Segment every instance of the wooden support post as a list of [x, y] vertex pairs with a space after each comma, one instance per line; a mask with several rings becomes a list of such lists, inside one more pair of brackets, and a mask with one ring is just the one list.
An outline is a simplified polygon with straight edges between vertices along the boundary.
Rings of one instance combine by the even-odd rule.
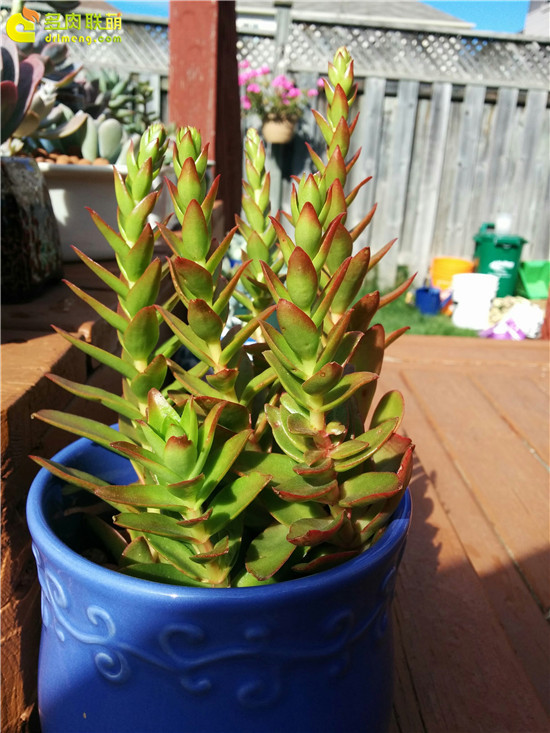
[[215, 159], [216, 173], [222, 173], [219, 194], [224, 203], [225, 230], [234, 226], [234, 215], [240, 211], [240, 200], [242, 153], [236, 48], [236, 17], [234, 0], [187, 0], [183, 2], [170, 0], [169, 118], [178, 125], [190, 125], [199, 128], [204, 142], [211, 141], [210, 157]]

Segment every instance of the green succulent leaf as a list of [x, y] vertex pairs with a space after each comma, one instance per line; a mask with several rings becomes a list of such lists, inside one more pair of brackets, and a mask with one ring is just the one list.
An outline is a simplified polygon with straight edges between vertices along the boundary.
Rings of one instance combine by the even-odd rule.
[[204, 213], [198, 201], [192, 200], [189, 204], [183, 217], [182, 228], [183, 255], [187, 258], [195, 261], [201, 264], [205, 262], [210, 246], [210, 237], [206, 220]]
[[359, 555], [360, 550], [345, 550], [337, 552], [326, 549], [322, 554], [304, 562], [293, 565], [291, 569], [297, 573], [304, 574], [314, 573], [334, 567], [341, 564], [347, 560]]
[[404, 412], [404, 399], [402, 394], [396, 389], [385, 394], [380, 400], [374, 411], [371, 421], [371, 427], [376, 427], [390, 418], [396, 418], [397, 422], [395, 430], [397, 430], [402, 421]]
[[123, 512], [113, 517], [115, 525], [139, 532], [167, 537], [180, 540], [187, 542], [194, 542], [194, 537], [191, 529], [187, 527], [181, 527], [176, 519], [167, 515], [154, 512]]
[[[183, 345], [185, 345], [196, 357], [210, 366], [214, 367], [216, 364], [210, 355], [205, 349], [205, 344], [186, 323], [162, 307], [157, 306], [158, 309], [165, 321]], [[184, 370], [179, 370], [179, 374]], [[178, 374], [174, 375], [178, 378]]]
[[154, 304], [158, 295], [162, 274], [162, 266], [159, 259], [152, 261], [143, 273], [130, 289], [122, 305], [131, 318], [142, 308]]
[[317, 272], [310, 257], [302, 248], [297, 246], [293, 252], [289, 260], [286, 282], [286, 286], [291, 300], [295, 305], [304, 310], [308, 310], [317, 296], [318, 280]]
[[212, 515], [205, 523], [205, 529], [212, 535], [224, 530], [230, 522], [234, 520], [259, 494], [271, 477], [258, 473], [253, 473], [249, 475], [240, 477], [220, 490], [216, 495], [216, 500], [212, 507]]
[[287, 501], [282, 499], [274, 492], [267, 491], [262, 494], [261, 499], [262, 504], [273, 517], [280, 523], [288, 527], [294, 522], [303, 519], [323, 518], [327, 516], [322, 504], [312, 501]]
[[135, 360], [147, 360], [157, 345], [159, 337], [159, 328], [156, 309], [152, 306], [148, 306], [141, 309], [126, 326], [122, 340], [123, 347], [128, 354]]
[[343, 373], [343, 367], [336, 362], [329, 362], [305, 381], [302, 386], [305, 392], [312, 395], [325, 394], [335, 387], [339, 382]]
[[119, 228], [126, 236], [128, 241], [132, 243], [137, 242], [147, 222], [147, 218], [151, 213], [158, 198], [159, 192], [151, 192], [135, 206], [131, 212], [123, 217], [119, 210]]
[[243, 274], [248, 267], [251, 261], [247, 260], [240, 265], [228, 283], [218, 295], [214, 304], [213, 305], [213, 309], [216, 314], [221, 315], [226, 307], [227, 307], [232, 296], [236, 288], [240, 282]]
[[331, 451], [330, 456], [334, 462], [334, 469], [339, 472], [347, 471], [359, 465], [372, 456], [389, 440], [396, 430], [397, 419], [390, 418], [376, 427], [358, 436], [356, 440], [346, 442], [335, 448]]
[[217, 560], [229, 554], [229, 537], [226, 535], [215, 544], [212, 548], [207, 551], [193, 555], [191, 560], [203, 564], [209, 563], [213, 560]]
[[156, 484], [144, 484], [134, 483], [127, 485], [103, 485], [94, 489], [94, 493], [100, 498], [112, 505], [128, 505], [133, 507], [154, 508], [176, 511], [182, 511], [185, 505], [163, 486]]
[[197, 473], [193, 470], [197, 459], [197, 446], [185, 436], [172, 436], [166, 441], [163, 457], [163, 461], [167, 468], [173, 471], [182, 479], [191, 478], [193, 473]]
[[125, 441], [116, 440], [111, 442], [110, 446], [114, 451], [126, 456], [131, 460], [136, 462], [152, 474], [157, 476], [161, 480], [167, 483], [175, 483], [179, 481], [181, 477], [166, 466], [159, 462], [158, 457], [153, 453], [139, 446]]
[[189, 300], [188, 307], [188, 319], [190, 328], [197, 336], [208, 344], [218, 344], [224, 327], [224, 323], [220, 317], [204, 300], [198, 299]]
[[42, 467], [46, 469], [55, 476], [79, 489], [83, 489], [94, 492], [99, 489], [109, 485], [107, 482], [93, 475], [75, 468], [66, 466], [63, 464], [37, 456], [30, 456], [30, 458]]
[[344, 520], [344, 513], [343, 511], [335, 517], [330, 517], [314, 519], [304, 519], [298, 520], [291, 525], [287, 537], [288, 541], [299, 546], [314, 546], [327, 541], [330, 541], [341, 528]]
[[311, 259], [317, 254], [321, 240], [322, 234], [322, 227], [316, 212], [312, 204], [306, 201], [301, 211], [295, 229], [296, 246], [301, 248]]
[[167, 371], [167, 366], [165, 356], [158, 355], [149, 363], [145, 370], [131, 379], [130, 384], [131, 391], [140, 402], [146, 402], [148, 394], [151, 389], [160, 389], [164, 382]]
[[54, 374], [48, 374], [47, 377], [53, 382], [72, 394], [87, 400], [101, 404], [106, 407], [121, 415], [136, 420], [141, 418], [141, 414], [138, 409], [122, 397], [97, 387], [86, 384], [77, 383]]
[[210, 450], [207, 461], [204, 466], [205, 481], [200, 493], [200, 497], [203, 501], [208, 498], [213, 490], [218, 486], [243, 450], [251, 435], [252, 431], [248, 429], [235, 434], [221, 445]]
[[366, 472], [345, 481], [342, 485], [342, 495], [339, 502], [339, 506], [348, 507], [359, 506], [383, 499], [387, 498], [400, 491], [401, 487], [401, 483], [395, 473], [377, 471], [379, 472]]
[[282, 362], [288, 370], [301, 374], [301, 371], [296, 363], [296, 357], [292, 349], [282, 334], [271, 325], [271, 324], [267, 323], [260, 323], [260, 327], [265, 341], [278, 360]]
[[264, 409], [275, 439], [281, 450], [292, 458], [298, 461], [303, 460], [303, 454], [306, 447], [303, 443], [303, 439], [297, 439], [297, 437], [288, 433], [283, 424], [279, 409], [267, 404]]
[[340, 314], [344, 313], [349, 306], [353, 301], [360, 289], [367, 273], [370, 254], [370, 249], [364, 248], [351, 258], [350, 264], [334, 298], [331, 307], [333, 312]]
[[320, 343], [320, 337], [318, 329], [312, 319], [308, 316], [299, 308], [291, 302], [285, 299], [281, 299], [277, 305], [277, 317], [282, 334], [292, 350], [302, 362], [311, 362], [316, 359]]
[[341, 404], [347, 400], [360, 388], [376, 379], [378, 375], [366, 372], [357, 372], [344, 375], [337, 386], [327, 392], [324, 397], [325, 402], [321, 410], [325, 412]]
[[316, 501], [325, 504], [337, 504], [340, 494], [338, 482], [334, 480], [324, 484], [316, 485], [310, 484], [301, 477], [296, 474], [294, 478], [276, 486], [274, 490], [277, 496], [286, 501], [298, 502], [303, 501]]
[[[190, 585], [203, 585], [207, 584], [207, 569], [200, 564], [193, 562], [192, 557], [195, 553], [195, 549], [191, 543], [187, 543], [181, 540], [154, 534], [150, 534], [147, 539], [150, 544], [159, 554], [165, 560], [180, 571], [190, 579], [186, 582], [181, 584]], [[137, 571], [136, 566], [131, 565], [127, 571]], [[173, 573], [169, 573], [172, 577], [176, 577]], [[157, 565], [151, 565], [152, 569]], [[169, 582], [174, 582], [171, 578]]]
[[[181, 570], [177, 568], [175, 564], [163, 563], [139, 563], [135, 562], [121, 569], [124, 574], [154, 582], [194, 587], [205, 587], [205, 583], [186, 574]], [[157, 544], [161, 544], [157, 540]]]
[[147, 541], [142, 535], [130, 541], [122, 553], [122, 564], [125, 565], [137, 563], [153, 563], [154, 559], [149, 545]]
[[260, 264], [264, 275], [265, 283], [273, 299], [277, 303], [282, 298], [290, 299], [290, 296], [286, 288], [272, 269], [263, 261]]
[[127, 320], [119, 314], [113, 311], [98, 300], [85, 292], [82, 289], [66, 280], [62, 281], [84, 302], [88, 305], [102, 318], [115, 329], [120, 331], [124, 331], [127, 325]]
[[308, 396], [303, 389], [301, 380], [296, 378], [272, 352], [269, 351], [265, 353], [265, 359], [273, 368], [284, 389], [301, 405], [305, 407], [309, 407], [308, 400]]
[[72, 249], [89, 269], [112, 290], [119, 296], [126, 297], [129, 289], [128, 285], [116, 275], [111, 272], [100, 264], [93, 260], [73, 245]]
[[116, 167], [113, 168], [115, 194], [118, 206], [121, 212], [124, 217], [128, 216], [134, 208], [134, 202], [126, 187], [123, 177]]
[[137, 240], [127, 252], [123, 258], [119, 258], [122, 263], [122, 267], [125, 274], [131, 284], [135, 283], [143, 274], [151, 262], [153, 255], [155, 238], [151, 227], [147, 222]]
[[259, 580], [266, 580], [274, 576], [297, 549], [296, 545], [291, 544], [286, 538], [288, 531], [287, 526], [276, 524], [268, 527], [259, 535], [255, 538], [248, 548], [245, 562], [247, 571]]
[[229, 365], [231, 361], [242, 348], [247, 339], [251, 337], [259, 326], [261, 322], [268, 318], [275, 309], [275, 306], [270, 306], [253, 319], [241, 329], [223, 349], [220, 359], [220, 364]]
[[214, 285], [211, 273], [204, 267], [191, 260], [180, 257], [176, 257], [169, 260], [169, 263], [174, 283], [187, 298], [199, 298], [211, 304], [214, 291]]
[[350, 326], [350, 330], [359, 330], [365, 333], [369, 327], [371, 321], [379, 307], [380, 295], [378, 291], [364, 295], [354, 306], [351, 311]]
[[66, 332], [59, 328], [55, 327], [53, 329], [70, 343], [84, 353], [118, 372], [123, 376], [129, 379], [135, 377], [138, 372], [133, 365], [110, 353], [94, 345], [80, 339]]
[[[120, 438], [120, 433], [112, 428], [92, 419], [74, 415], [56, 410], [45, 409], [37, 412], [33, 416], [51, 425], [62, 429], [79, 436], [87, 438], [98, 444], [108, 448], [112, 447], [112, 443]], [[115, 448], [114, 451], [123, 454]]]
[[353, 247], [353, 242], [349, 233], [345, 227], [341, 223], [341, 216], [336, 221], [336, 226], [331, 230], [330, 247], [326, 260], [326, 265], [331, 275], [335, 272], [343, 261], [352, 255]]

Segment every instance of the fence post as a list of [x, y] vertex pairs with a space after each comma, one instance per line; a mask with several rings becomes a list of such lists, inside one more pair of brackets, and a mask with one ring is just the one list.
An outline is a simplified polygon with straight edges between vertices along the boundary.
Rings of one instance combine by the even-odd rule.
[[240, 112], [236, 48], [235, 0], [189, 0], [182, 2], [170, 0], [170, 77], [169, 116], [171, 121], [179, 125], [190, 125], [199, 128], [204, 142], [211, 141], [210, 155], [215, 158], [216, 171], [224, 172], [220, 182], [219, 197], [223, 200], [225, 230], [234, 225], [234, 214], [240, 212], [241, 152]]

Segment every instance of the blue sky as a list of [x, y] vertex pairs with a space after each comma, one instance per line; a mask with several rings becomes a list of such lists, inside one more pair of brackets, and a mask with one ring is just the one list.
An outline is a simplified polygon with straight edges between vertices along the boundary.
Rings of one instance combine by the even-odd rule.
[[[523, 28], [525, 17], [529, 4], [528, 0], [442, 0], [436, 1], [429, 0], [425, 3], [463, 20], [474, 23], [477, 30], [504, 32], [520, 32]], [[135, 13], [168, 17], [169, 2], [158, 0], [145, 1], [119, 0], [115, 2], [111, 0], [111, 4], [124, 12]]]

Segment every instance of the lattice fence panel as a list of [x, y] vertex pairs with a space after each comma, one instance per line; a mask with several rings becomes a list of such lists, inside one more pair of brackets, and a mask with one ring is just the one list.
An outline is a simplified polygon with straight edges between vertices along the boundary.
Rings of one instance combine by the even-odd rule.
[[[550, 66], [550, 43], [494, 38], [472, 35], [424, 32], [420, 31], [295, 22], [291, 26], [286, 52], [289, 69], [293, 71], [323, 72], [326, 68], [326, 59], [331, 57], [339, 46], [346, 45], [355, 60], [356, 75], [365, 77], [378, 76], [393, 79], [403, 78], [424, 81], [450, 81], [456, 84], [481, 83], [491, 86], [509, 85], [519, 88], [549, 88], [548, 70]], [[254, 66], [273, 62], [275, 46], [270, 37], [240, 34], [238, 51], [239, 59], [248, 59]]]

